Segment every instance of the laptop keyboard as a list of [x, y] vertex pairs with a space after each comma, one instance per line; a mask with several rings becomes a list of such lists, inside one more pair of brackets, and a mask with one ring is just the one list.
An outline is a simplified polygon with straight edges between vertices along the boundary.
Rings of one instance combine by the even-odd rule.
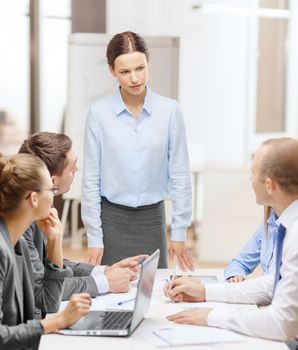
[[131, 310], [130, 312], [106, 312], [104, 317], [103, 320], [103, 324], [102, 328], [105, 329], [127, 329], [131, 322], [132, 314]]

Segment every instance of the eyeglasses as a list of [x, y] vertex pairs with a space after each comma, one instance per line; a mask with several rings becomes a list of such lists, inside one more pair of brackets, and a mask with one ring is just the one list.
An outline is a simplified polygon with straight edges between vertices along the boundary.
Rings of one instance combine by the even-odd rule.
[[59, 192], [59, 187], [55, 186], [54, 187], [47, 189], [42, 189], [44, 190], [51, 191], [54, 196], [56, 196]]
[[59, 187], [55, 186], [51, 188], [41, 189], [35, 189], [30, 192], [25, 198], [26, 199], [28, 199], [29, 198], [31, 193], [34, 192], [50, 191], [52, 192], [53, 196], [56, 196], [59, 192]]

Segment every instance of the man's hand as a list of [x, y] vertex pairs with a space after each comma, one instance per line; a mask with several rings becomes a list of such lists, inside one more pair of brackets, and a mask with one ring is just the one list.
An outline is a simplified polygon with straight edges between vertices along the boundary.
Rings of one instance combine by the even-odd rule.
[[190, 254], [187, 249], [184, 241], [172, 241], [171, 239], [170, 244], [168, 249], [169, 259], [171, 261], [173, 260], [175, 256], [177, 257], [177, 261], [180, 267], [183, 271], [190, 270], [194, 270], [194, 265], [193, 260]]
[[165, 296], [170, 298], [173, 302], [204, 302], [206, 299], [205, 290], [205, 286], [199, 281], [186, 276], [177, 278], [173, 281], [167, 283], [164, 287], [164, 292]]
[[104, 249], [105, 248], [88, 248], [87, 251], [86, 256], [84, 261], [87, 263], [94, 265], [100, 265], [102, 260]]
[[53, 263], [61, 268], [63, 267], [63, 257], [62, 244], [63, 232], [62, 225], [59, 219], [57, 211], [55, 208], [51, 208], [49, 215], [46, 219], [40, 220], [37, 223], [40, 229], [47, 238], [47, 256]]
[[227, 282], [232, 283], [237, 283], [245, 281], [247, 279], [243, 276], [237, 275], [238, 276], [233, 276], [227, 279]]
[[200, 308], [198, 309], [193, 309], [187, 310], [168, 316], [167, 315], [167, 319], [176, 323], [183, 324], [188, 324], [202, 326], [206, 326], [208, 325], [207, 321], [208, 317], [209, 314], [212, 309], [208, 308]]
[[108, 280], [109, 284], [109, 292], [116, 293], [121, 293], [128, 292], [129, 288], [129, 283], [131, 279], [134, 279], [135, 275], [135, 273], [129, 268], [120, 268], [116, 267], [114, 268], [109, 268], [109, 269], [105, 271], [105, 275]]
[[63, 239], [62, 238], [63, 234], [63, 230], [61, 222], [58, 216], [58, 212], [55, 208], [51, 208], [49, 216], [45, 219], [37, 221], [37, 223], [39, 227], [42, 232], [47, 238], [49, 240]]
[[117, 267], [124, 268], [129, 268], [135, 272], [141, 269], [141, 264], [138, 263], [143, 259], [146, 259], [150, 256], [146, 255], [139, 255], [131, 257], [122, 260], [112, 265], [111, 268]]

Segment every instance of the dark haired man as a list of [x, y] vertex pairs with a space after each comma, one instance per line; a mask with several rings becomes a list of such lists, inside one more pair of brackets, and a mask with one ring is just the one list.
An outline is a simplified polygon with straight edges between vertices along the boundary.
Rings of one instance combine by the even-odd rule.
[[[67, 300], [72, 294], [84, 292], [88, 292], [92, 297], [108, 292], [124, 292], [128, 291], [129, 281], [135, 276], [131, 269], [138, 267], [138, 260], [145, 256], [141, 255], [134, 257], [125, 259], [111, 266], [98, 266], [82, 263], [78, 263], [63, 259], [64, 263], [72, 269], [74, 276], [65, 279], [63, 289], [62, 300]], [[53, 183], [57, 188], [56, 195], [64, 193], [68, 191], [70, 187], [77, 169], [77, 159], [72, 149], [72, 142], [70, 138], [63, 134], [44, 132], [40, 132], [30, 136], [24, 142], [20, 148], [19, 153], [25, 153], [34, 154], [44, 161], [50, 172]], [[44, 260], [47, 255], [47, 243], [37, 223], [33, 222], [27, 230], [24, 236], [29, 247], [31, 261], [33, 266], [35, 283], [37, 285], [40, 283], [44, 275]], [[50, 239], [59, 240], [63, 238], [62, 226], [60, 232]]]

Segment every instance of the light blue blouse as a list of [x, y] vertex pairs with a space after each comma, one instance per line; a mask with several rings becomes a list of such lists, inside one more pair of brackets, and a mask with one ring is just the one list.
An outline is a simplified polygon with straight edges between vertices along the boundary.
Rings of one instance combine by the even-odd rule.
[[105, 98], [92, 105], [87, 118], [85, 132], [83, 177], [82, 192], [82, 219], [87, 230], [88, 242], [88, 247], [103, 247], [101, 221], [101, 196], [105, 196], [111, 202], [123, 205], [134, 207], [156, 203], [166, 198], [169, 192], [172, 202], [171, 240], [185, 241], [187, 227], [191, 224], [191, 186], [190, 171], [185, 130], [182, 113], [176, 101], [159, 95], [147, 88], [144, 104], [139, 116], [136, 120], [125, 106], [119, 89], [111, 96]]
[[268, 234], [266, 232], [264, 223], [258, 226], [257, 230], [251, 238], [240, 251], [237, 256], [237, 257], [232, 260], [224, 271], [225, 280], [233, 276], [239, 276], [237, 275], [245, 276], [251, 273], [260, 263], [263, 270], [263, 274], [273, 273], [275, 266], [275, 241], [278, 228], [277, 217], [274, 211], [272, 209], [270, 216], [267, 221], [268, 225]]

